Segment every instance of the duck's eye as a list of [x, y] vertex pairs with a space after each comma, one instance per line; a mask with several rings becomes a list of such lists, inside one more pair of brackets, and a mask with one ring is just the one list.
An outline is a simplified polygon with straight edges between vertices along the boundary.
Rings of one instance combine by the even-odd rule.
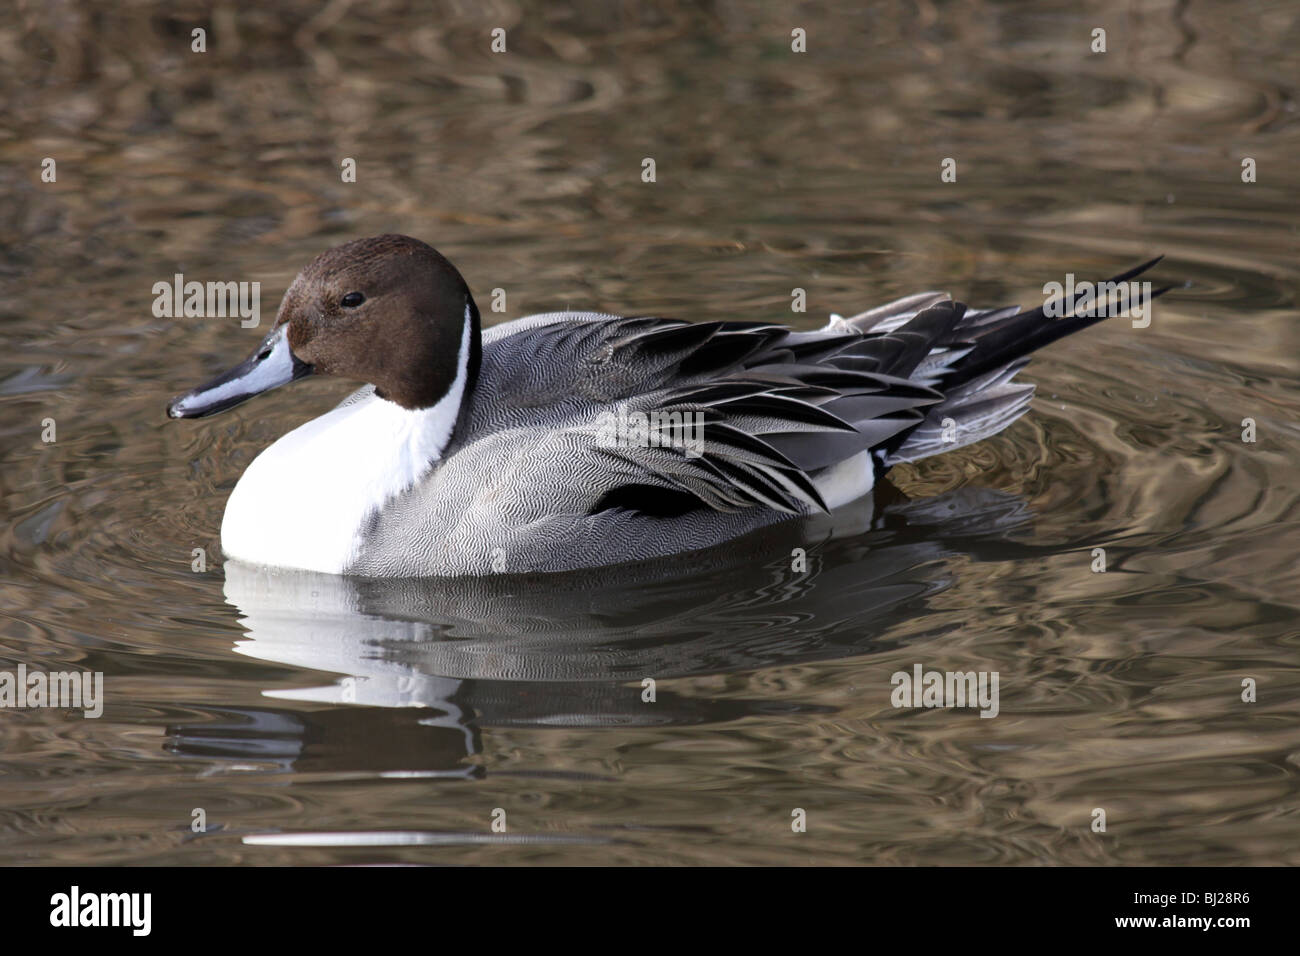
[[341, 301], [341, 305], [346, 308], [355, 308], [364, 302], [365, 298], [363, 294], [359, 292], [350, 292], [342, 297]]

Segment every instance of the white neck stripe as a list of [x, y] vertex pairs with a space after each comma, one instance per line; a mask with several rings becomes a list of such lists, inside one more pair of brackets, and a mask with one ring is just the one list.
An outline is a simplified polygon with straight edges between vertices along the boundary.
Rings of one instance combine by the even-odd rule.
[[[458, 354], [457, 375], [447, 392], [436, 404], [426, 409], [418, 410], [417, 414], [429, 416], [429, 430], [442, 436], [426, 464], [431, 464], [439, 459], [451, 440], [459, 413], [467, 384], [472, 330], [470, 303], [467, 296], [462, 334]], [[414, 475], [407, 487], [419, 476]]]

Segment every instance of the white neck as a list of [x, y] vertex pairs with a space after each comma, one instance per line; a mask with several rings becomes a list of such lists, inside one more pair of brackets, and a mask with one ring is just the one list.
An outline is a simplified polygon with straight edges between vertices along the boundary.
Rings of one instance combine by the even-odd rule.
[[362, 542], [361, 533], [372, 515], [394, 497], [414, 485], [439, 460], [451, 440], [466, 388], [471, 340], [471, 317], [467, 302], [455, 380], [442, 399], [429, 408], [410, 410], [373, 395], [356, 403], [344, 405], [284, 435], [252, 461], [229, 498], [222, 526], [222, 547], [227, 556], [251, 563], [342, 574], [355, 558]]

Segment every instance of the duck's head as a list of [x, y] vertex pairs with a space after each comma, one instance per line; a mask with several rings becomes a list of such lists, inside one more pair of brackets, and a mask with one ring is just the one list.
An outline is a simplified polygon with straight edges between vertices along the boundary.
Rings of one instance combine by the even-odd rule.
[[428, 244], [406, 236], [384, 235], [347, 242], [324, 252], [303, 269], [285, 293], [272, 329], [246, 361], [170, 402], [167, 413], [174, 418], [202, 417], [226, 410], [256, 395], [314, 373], [373, 383], [379, 396], [411, 410], [434, 407], [464, 374], [471, 382], [478, 369], [479, 316], [465, 281], [453, 265]]

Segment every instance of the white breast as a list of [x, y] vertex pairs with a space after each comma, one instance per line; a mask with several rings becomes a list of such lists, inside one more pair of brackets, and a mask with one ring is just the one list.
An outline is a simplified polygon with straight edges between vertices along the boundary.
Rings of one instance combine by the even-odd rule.
[[246, 562], [338, 574], [344, 572], [357, 555], [362, 527], [380, 507], [421, 478], [439, 457], [451, 438], [466, 384], [470, 329], [468, 321], [462, 337], [458, 375], [449, 392], [433, 407], [412, 411], [373, 395], [354, 404], [338, 408], [282, 436], [249, 465], [229, 498], [222, 525], [222, 547], [226, 555]]

